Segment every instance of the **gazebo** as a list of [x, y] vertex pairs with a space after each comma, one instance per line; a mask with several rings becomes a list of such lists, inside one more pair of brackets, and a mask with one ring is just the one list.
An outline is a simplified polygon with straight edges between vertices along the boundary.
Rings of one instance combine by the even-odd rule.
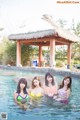
[[39, 67], [41, 67], [42, 57], [42, 47], [45, 46], [50, 46], [50, 67], [54, 67], [55, 65], [55, 46], [58, 45], [66, 45], [67, 47], [67, 65], [70, 66], [71, 62], [71, 44], [74, 42], [78, 42], [79, 40], [79, 38], [75, 35], [71, 33], [68, 31], [58, 28], [54, 27], [54, 29], [43, 30], [34, 32], [23, 33], [17, 34], [13, 34], [9, 35], [9, 40], [16, 41], [17, 45], [16, 58], [16, 66], [19, 66], [21, 63], [21, 45], [24, 44], [30, 45], [34, 45], [39, 47], [39, 58], [38, 56], [39, 62]]

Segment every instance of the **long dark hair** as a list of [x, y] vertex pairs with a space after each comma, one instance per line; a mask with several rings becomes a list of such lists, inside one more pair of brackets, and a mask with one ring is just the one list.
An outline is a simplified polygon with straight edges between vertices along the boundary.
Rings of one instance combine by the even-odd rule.
[[68, 90], [70, 88], [71, 91], [72, 78], [69, 76], [65, 76], [63, 80], [61, 86], [60, 84], [60, 88], [63, 88], [64, 84], [64, 80], [69, 79], [70, 82], [69, 83], [67, 87]]
[[47, 78], [48, 76], [52, 78], [52, 80], [51, 84], [54, 85], [55, 85], [54, 78], [48, 71], [45, 76], [45, 85], [48, 86], [49, 82], [48, 84]]
[[33, 90], [35, 88], [34, 81], [34, 80], [38, 80], [39, 82], [39, 86], [41, 87], [40, 77], [36, 76], [35, 76], [32, 81], [32, 85], [31, 86]]
[[21, 83], [25, 84], [25, 86], [23, 90], [24, 94], [27, 94], [27, 89], [26, 91], [27, 85], [27, 80], [24, 78], [20, 78], [20, 79], [17, 86], [17, 91], [15, 92], [20, 93], [21, 92], [20, 85]]

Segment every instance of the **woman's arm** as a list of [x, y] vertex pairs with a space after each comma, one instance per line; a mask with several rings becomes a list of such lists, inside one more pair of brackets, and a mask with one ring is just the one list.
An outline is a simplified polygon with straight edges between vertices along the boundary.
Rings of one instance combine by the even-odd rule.
[[21, 103], [17, 101], [18, 92], [17, 94], [15, 91], [14, 95], [14, 99], [15, 103], [18, 103], [16, 104], [21, 105]]
[[15, 103], [21, 107], [21, 108], [26, 109], [27, 109], [27, 107], [24, 103], [23, 105], [22, 103], [17, 101], [18, 92], [17, 94], [15, 91], [14, 95], [14, 99]]
[[69, 98], [70, 94], [70, 89], [68, 89], [67, 92], [67, 98]]
[[27, 91], [30, 96], [31, 90], [31, 89], [30, 87]]
[[18, 93], [14, 92], [14, 99], [15, 103], [17, 103], [17, 99]]

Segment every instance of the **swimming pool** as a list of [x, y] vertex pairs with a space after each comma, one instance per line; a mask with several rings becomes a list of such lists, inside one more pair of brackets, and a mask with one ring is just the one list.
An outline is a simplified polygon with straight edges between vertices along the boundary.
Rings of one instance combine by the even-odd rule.
[[[29, 76], [32, 75], [36, 75], [36, 73], [29, 73], [23, 72], [25, 73], [21, 72], [13, 72], [15, 73], [11, 75], [7, 73], [10, 73], [11, 71], [7, 70], [9, 71], [4, 70], [0, 70], [0, 114], [2, 113], [6, 113], [8, 116], [8, 120], [28, 120], [26, 119], [33, 120], [31, 119], [36, 120], [59, 120], [57, 119], [62, 120], [79, 120], [80, 118], [80, 92], [79, 94], [80, 90], [80, 79], [78, 78], [73, 78], [72, 85], [72, 93], [69, 104], [65, 105], [58, 103], [54, 103], [54, 101], [51, 101], [45, 102], [40, 106], [25, 111], [21, 109], [19, 109], [19, 107], [15, 105], [13, 98], [13, 94], [16, 89], [16, 81], [15, 83], [14, 79], [19, 76], [20, 77], [24, 77], [25, 75]], [[63, 76], [59, 76], [57, 75], [56, 77], [59, 83], [63, 78]], [[44, 72], [42, 75], [44, 76]], [[37, 74], [39, 74], [38, 72]]]

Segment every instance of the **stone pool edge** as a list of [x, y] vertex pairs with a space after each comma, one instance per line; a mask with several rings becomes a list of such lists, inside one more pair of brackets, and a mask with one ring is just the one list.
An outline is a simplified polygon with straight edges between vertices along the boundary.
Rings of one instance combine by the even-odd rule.
[[75, 72], [68, 69], [62, 69], [47, 67], [20, 67], [12, 66], [8, 66], [0, 65], [0, 69], [12, 70], [23, 71], [27, 72], [25, 71], [36, 72], [44, 73], [49, 72], [53, 74], [53, 75], [58, 74], [56, 75], [61, 75], [66, 76], [64, 75], [69, 75], [73, 77], [78, 77], [79, 79], [80, 75], [80, 72]]

